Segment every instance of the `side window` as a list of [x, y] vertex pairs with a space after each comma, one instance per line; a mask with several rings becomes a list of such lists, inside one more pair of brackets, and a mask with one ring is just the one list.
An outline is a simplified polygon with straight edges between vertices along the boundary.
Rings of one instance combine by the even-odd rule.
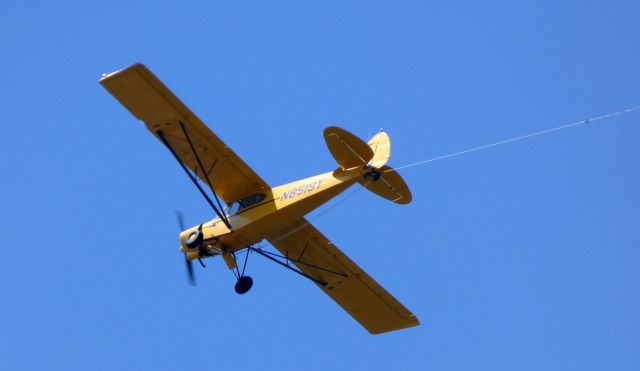
[[242, 209], [243, 209], [251, 205], [252, 204], [252, 200], [254, 196], [251, 196], [247, 197], [238, 201], [238, 203], [240, 206], [239, 210]]
[[238, 202], [234, 202], [230, 204], [229, 203], [227, 214], [230, 215], [234, 215], [239, 209], [240, 208], [240, 204]]
[[232, 203], [228, 205], [228, 215], [234, 215], [239, 211], [250, 206], [260, 202], [264, 200], [267, 194], [260, 193], [260, 194], [253, 195], [239, 200]]
[[262, 201], [266, 198], [266, 194], [262, 193], [258, 194], [256, 194], [253, 198], [252, 204], [256, 204]]

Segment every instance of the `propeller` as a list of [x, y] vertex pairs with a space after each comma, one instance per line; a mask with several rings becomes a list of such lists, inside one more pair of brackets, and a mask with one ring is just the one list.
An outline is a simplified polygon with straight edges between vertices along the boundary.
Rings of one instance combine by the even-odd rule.
[[185, 259], [187, 271], [188, 279], [190, 285], [194, 286], [196, 285], [195, 278], [192, 265], [192, 261]]
[[[193, 268], [192, 261], [188, 260], [186, 256], [186, 250], [185, 253], [185, 260], [187, 273], [188, 281], [190, 285], [194, 286], [196, 285], [194, 273]], [[183, 214], [179, 210], [175, 210], [177, 222], [181, 233], [185, 228]]]
[[175, 211], [177, 222], [181, 232], [185, 229], [184, 220], [182, 212], [178, 210], [175, 210]]

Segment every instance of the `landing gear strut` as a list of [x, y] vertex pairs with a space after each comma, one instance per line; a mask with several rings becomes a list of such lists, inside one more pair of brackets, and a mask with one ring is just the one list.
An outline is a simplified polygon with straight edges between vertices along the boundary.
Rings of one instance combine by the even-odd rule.
[[336, 275], [344, 278], [348, 278], [347, 274], [340, 272], [328, 269], [312, 264], [307, 263], [301, 260], [302, 255], [297, 259], [293, 259], [288, 256], [283, 256], [272, 252], [264, 251], [260, 248], [255, 248], [250, 245], [246, 247], [246, 252], [244, 264], [242, 271], [238, 268], [235, 254], [231, 253], [227, 259], [232, 259], [233, 265], [231, 269], [237, 279], [235, 286], [236, 293], [241, 294], [247, 293], [251, 288], [253, 284], [252, 277], [244, 275], [244, 273], [249, 253], [255, 252], [280, 265], [314, 282], [321, 287], [327, 286], [327, 282], [312, 276], [290, 265], [290, 262], [312, 268], [321, 271]]

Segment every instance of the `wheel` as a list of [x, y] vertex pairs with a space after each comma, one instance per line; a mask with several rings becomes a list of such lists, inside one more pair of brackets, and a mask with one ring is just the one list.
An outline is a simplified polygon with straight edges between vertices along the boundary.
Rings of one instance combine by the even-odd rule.
[[244, 294], [248, 292], [251, 288], [253, 284], [253, 279], [249, 276], [243, 276], [241, 277], [240, 277], [235, 285], [235, 290], [237, 294]]
[[199, 230], [194, 230], [187, 236], [186, 241], [185, 241], [188, 248], [196, 248], [200, 246], [202, 244], [203, 240], [203, 235], [201, 231]]
[[364, 174], [364, 177], [371, 176], [373, 181], [377, 181], [381, 177], [381, 173], [379, 171], [375, 170], [372, 170]]

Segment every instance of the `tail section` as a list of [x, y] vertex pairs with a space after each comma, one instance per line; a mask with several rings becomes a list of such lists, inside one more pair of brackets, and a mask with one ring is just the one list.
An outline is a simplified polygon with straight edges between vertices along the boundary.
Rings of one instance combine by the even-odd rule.
[[372, 192], [395, 203], [406, 204], [410, 202], [412, 198], [410, 190], [400, 175], [386, 164], [390, 157], [390, 140], [388, 135], [382, 130], [366, 143], [349, 132], [343, 129], [335, 127], [327, 127], [324, 131], [324, 135], [327, 146], [335, 159], [343, 170], [361, 167], [363, 176], [359, 183]]
[[372, 149], [374, 154], [372, 159], [370, 161], [371, 166], [378, 169], [382, 167], [386, 164], [390, 157], [390, 140], [388, 135], [384, 131], [380, 130], [380, 132], [371, 138], [368, 143], [369, 147]]

